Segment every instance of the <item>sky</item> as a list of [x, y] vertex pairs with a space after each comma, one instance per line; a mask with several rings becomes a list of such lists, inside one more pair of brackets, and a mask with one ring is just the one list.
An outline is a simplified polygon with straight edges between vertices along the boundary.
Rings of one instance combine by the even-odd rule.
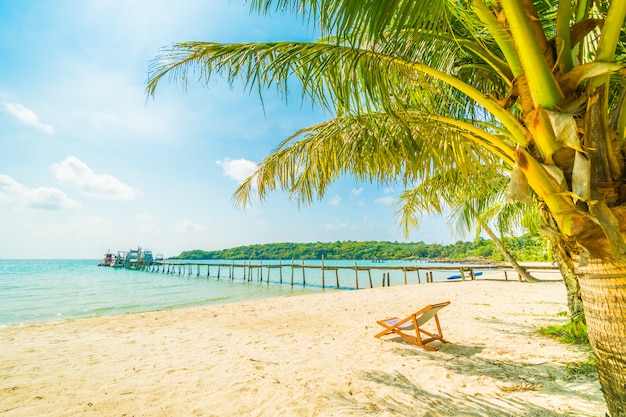
[[240, 182], [285, 138], [300, 129], [327, 119], [331, 116], [301, 101], [297, 92], [286, 102], [271, 91], [263, 93], [263, 104], [256, 93], [249, 94], [240, 83], [230, 86], [224, 79], [216, 79], [206, 86], [191, 83], [186, 91], [177, 83], [162, 82], [153, 99], [145, 94], [149, 65], [164, 46], [185, 41], [240, 42], [311, 41], [316, 33], [297, 16], [272, 13], [269, 17], [252, 14], [242, 0], [0, 0], [0, 259], [98, 259], [108, 250], [115, 252], [140, 247], [168, 257], [190, 249], [214, 250], [252, 244], [277, 242], [386, 241], [420, 241], [447, 244], [459, 239], [449, 233], [443, 217], [427, 217], [407, 238], [394, 215], [392, 205], [401, 190], [378, 184], [358, 183], [348, 177], [338, 180], [321, 200], [300, 208], [285, 192], [274, 191], [266, 201], [244, 208], [233, 205], [232, 195]]

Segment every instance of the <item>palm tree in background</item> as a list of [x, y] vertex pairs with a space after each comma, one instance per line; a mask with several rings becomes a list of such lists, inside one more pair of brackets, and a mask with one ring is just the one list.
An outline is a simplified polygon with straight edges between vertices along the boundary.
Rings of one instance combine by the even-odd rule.
[[508, 177], [498, 172], [491, 172], [478, 177], [468, 177], [458, 173], [440, 173], [412, 188], [403, 192], [396, 204], [398, 208], [396, 213], [407, 235], [410, 229], [419, 227], [419, 218], [424, 215], [443, 212], [442, 201], [449, 207], [448, 226], [456, 235], [465, 236], [474, 231], [477, 238], [484, 230], [500, 252], [522, 278], [529, 282], [539, 281], [515, 260], [489, 223], [494, 222], [501, 235], [511, 235], [518, 231], [515, 226], [522, 227], [533, 235], [538, 233], [539, 223], [533, 206], [507, 201], [506, 196]]
[[314, 43], [282, 42], [254, 44], [179, 43], [167, 48], [152, 64], [147, 90], [152, 95], [164, 75], [186, 83], [190, 78], [208, 81], [215, 73], [245, 80], [250, 88], [275, 87], [279, 93], [288, 93], [288, 80], [298, 78], [306, 95], [335, 115], [330, 121], [301, 130], [283, 142], [236, 192], [237, 201], [245, 205], [252, 194], [265, 198], [274, 188], [286, 189], [304, 203], [322, 197], [328, 186], [341, 175], [351, 174], [358, 180], [386, 183], [399, 181], [409, 190], [443, 172], [457, 172], [467, 177], [502, 173], [509, 176], [509, 195], [518, 201], [535, 205], [545, 233], [559, 246], [559, 260], [577, 270], [590, 338], [597, 360], [600, 382], [612, 417], [626, 417], [626, 241], [626, 159], [624, 150], [626, 118], [624, 24], [626, 1], [616, 0], [385, 0], [252, 0], [251, 8], [262, 13], [277, 9], [304, 13], [319, 26], [322, 38]]
[[[441, 173], [411, 189], [402, 193], [399, 200], [396, 204], [399, 208], [397, 214], [406, 230], [418, 227], [419, 217], [424, 214], [442, 213], [441, 201], [445, 201], [450, 208], [448, 223], [449, 227], [464, 235], [474, 228], [478, 236], [483, 229], [501, 253], [519, 274], [528, 282], [535, 282], [539, 281], [518, 264], [489, 224], [494, 222], [501, 236], [514, 234], [519, 226], [532, 234], [537, 234], [541, 227], [536, 204], [529, 204], [507, 201], [506, 194], [509, 176], [498, 172], [491, 173], [477, 177], [468, 177], [446, 173]], [[567, 290], [568, 306], [571, 318], [578, 317], [584, 319], [582, 299], [579, 283], [572, 264], [563, 258], [559, 242], [550, 239], [552, 255], [559, 260], [559, 267]]]

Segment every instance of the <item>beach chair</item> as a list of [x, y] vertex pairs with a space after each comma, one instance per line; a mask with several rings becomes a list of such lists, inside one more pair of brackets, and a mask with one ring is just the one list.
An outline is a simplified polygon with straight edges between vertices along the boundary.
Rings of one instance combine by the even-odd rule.
[[[377, 323], [386, 329], [374, 336], [379, 338], [385, 335], [394, 334], [401, 336], [404, 339], [430, 351], [437, 350], [427, 345], [427, 344], [438, 340], [444, 343], [448, 343], [443, 338], [438, 316], [438, 311], [450, 304], [450, 301], [429, 305], [403, 319], [395, 317], [377, 321]], [[433, 333], [424, 329], [423, 326], [434, 317], [437, 329], [437, 333]], [[412, 335], [404, 332], [412, 330], [415, 330], [415, 336]]]

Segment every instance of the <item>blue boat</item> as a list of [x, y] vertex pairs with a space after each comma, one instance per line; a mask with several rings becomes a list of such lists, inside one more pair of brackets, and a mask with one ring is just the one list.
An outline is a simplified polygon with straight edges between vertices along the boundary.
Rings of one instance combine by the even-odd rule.
[[[458, 279], [461, 279], [462, 277], [462, 275], [460, 274], [457, 274], [447, 277], [448, 280]], [[483, 274], [483, 272], [481, 271], [476, 271], [475, 273], [474, 271], [474, 276], [479, 276]], [[470, 276], [471, 278], [471, 275]]]

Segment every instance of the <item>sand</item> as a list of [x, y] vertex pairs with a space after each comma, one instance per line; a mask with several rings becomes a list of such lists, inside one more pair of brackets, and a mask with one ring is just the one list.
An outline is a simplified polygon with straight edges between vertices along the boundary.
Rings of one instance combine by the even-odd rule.
[[[556, 314], [567, 309], [563, 282], [529, 284], [516, 281], [483, 280], [468, 282], [448, 282], [313, 294], [201, 308], [72, 320], [0, 329], [0, 416], [428, 416], [605, 416], [606, 407], [595, 375], [577, 375], [568, 369], [568, 364], [586, 359], [588, 353], [537, 334], [537, 328], [567, 320]], [[395, 337], [373, 338], [381, 328], [375, 321], [392, 316], [405, 316], [427, 304], [450, 300], [451, 304], [439, 312], [444, 336], [449, 342], [433, 353]]]

